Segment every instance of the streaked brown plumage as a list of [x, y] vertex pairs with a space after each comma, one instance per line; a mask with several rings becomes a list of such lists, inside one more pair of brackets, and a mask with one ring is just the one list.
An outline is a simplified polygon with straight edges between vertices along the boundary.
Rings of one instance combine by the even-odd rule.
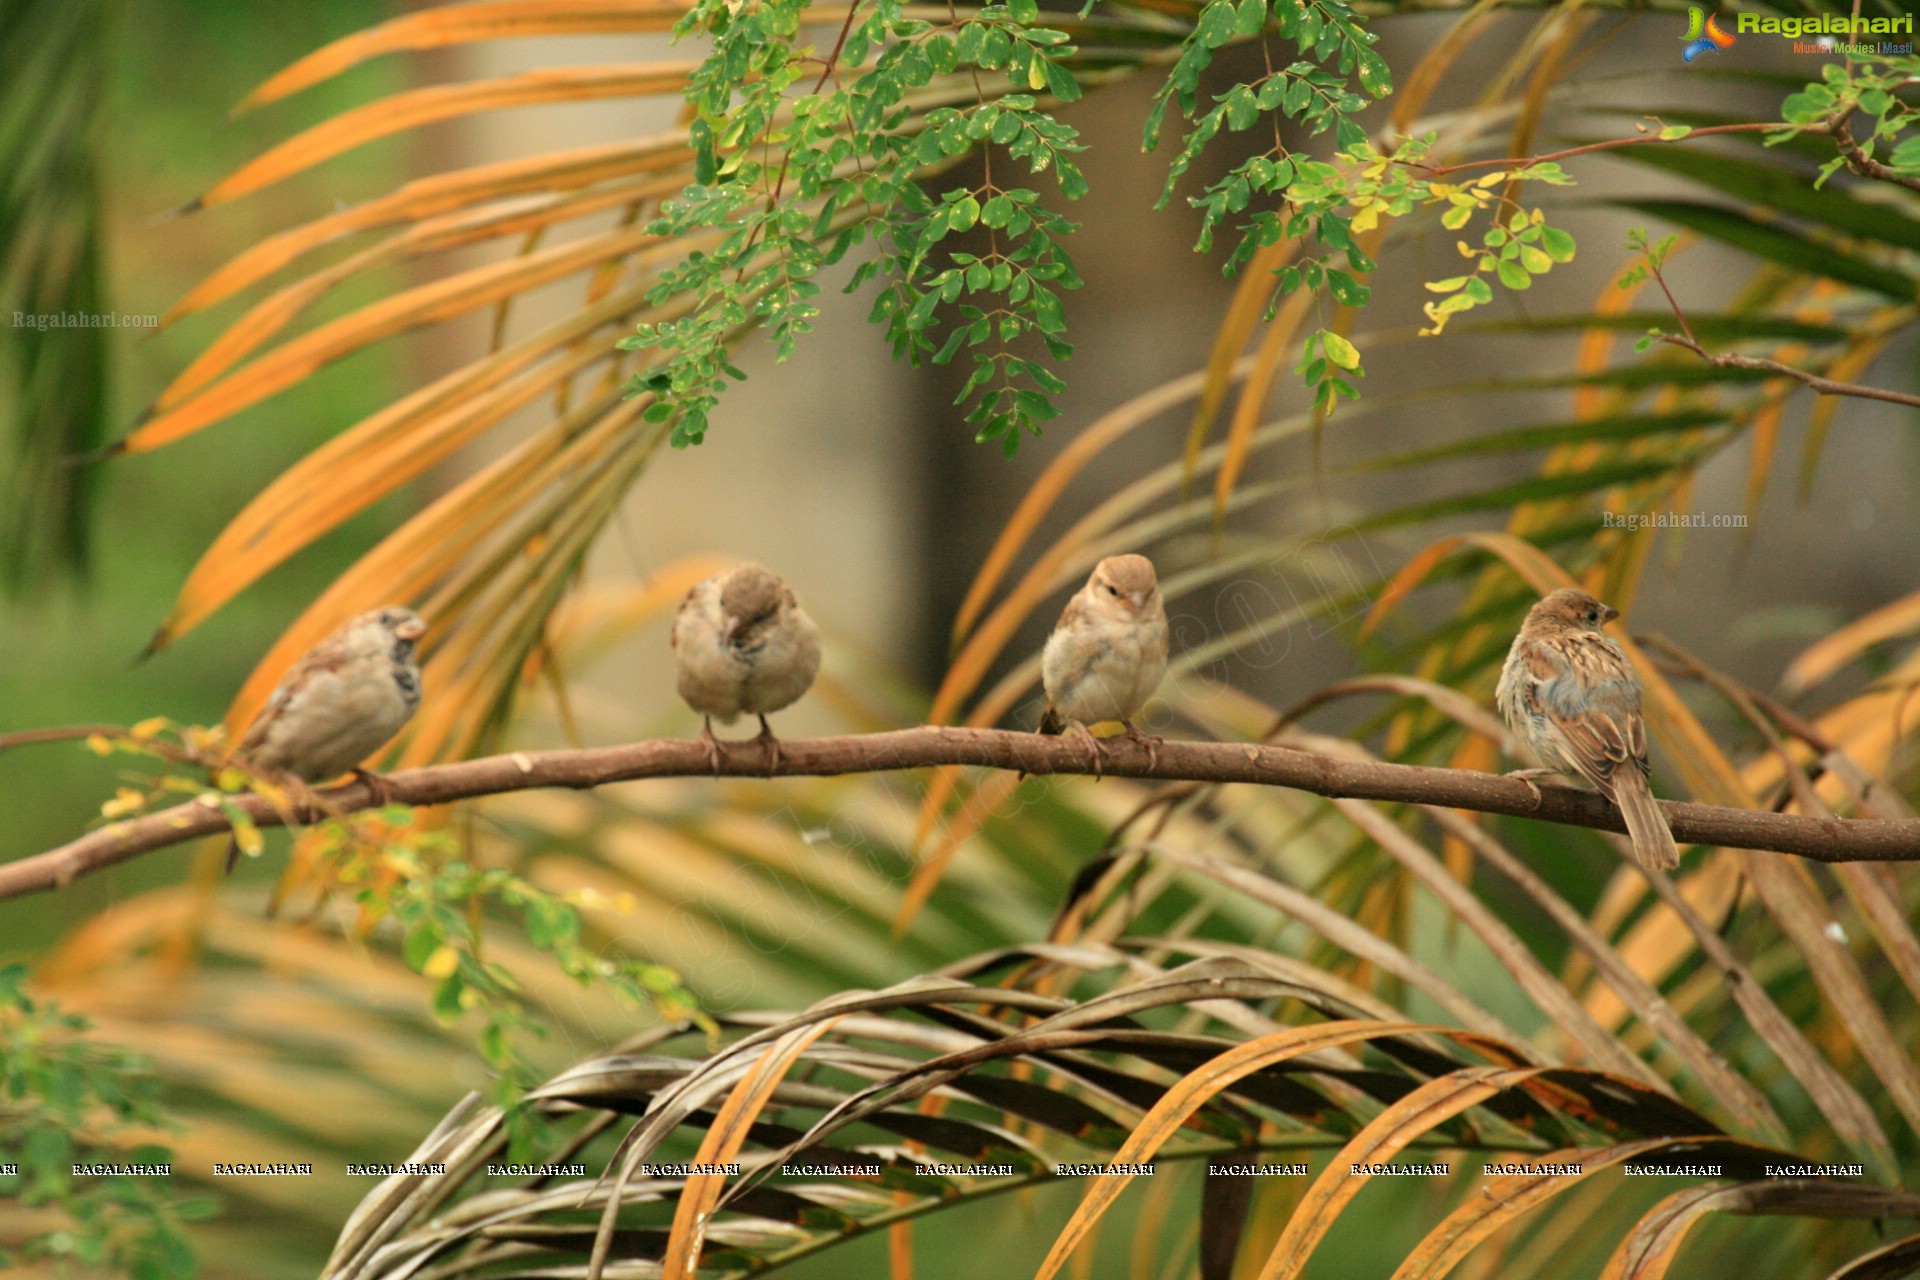
[[1508, 724], [1549, 770], [1586, 779], [1620, 809], [1629, 831], [1636, 859], [1646, 868], [1665, 871], [1679, 866], [1678, 848], [1650, 789], [1650, 767], [1640, 685], [1623, 650], [1600, 629], [1619, 612], [1583, 592], [1561, 588], [1532, 607], [1509, 652], [1496, 693], [1497, 704]]
[[[411, 718], [420, 701], [420, 671], [414, 651], [427, 626], [411, 609], [389, 606], [355, 617], [293, 664], [242, 737], [236, 756], [243, 765], [264, 775], [289, 777], [302, 783], [319, 783], [351, 771], [373, 780], [359, 765], [394, 737]], [[230, 845], [226, 868], [232, 870], [238, 847]]]

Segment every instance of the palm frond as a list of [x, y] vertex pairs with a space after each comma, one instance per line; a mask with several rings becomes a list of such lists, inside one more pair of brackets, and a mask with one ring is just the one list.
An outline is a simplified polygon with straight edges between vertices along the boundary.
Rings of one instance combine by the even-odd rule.
[[[1528, 1050], [1488, 1036], [1364, 1014], [1316, 978], [1278, 977], [1255, 957], [1145, 963], [1137, 952], [1084, 945], [1050, 959], [997, 951], [900, 984], [826, 999], [798, 1014], [754, 1013], [725, 1018], [724, 1043], [711, 1051], [656, 1031], [577, 1065], [534, 1092], [553, 1136], [528, 1162], [556, 1166], [554, 1174], [488, 1176], [507, 1144], [501, 1113], [463, 1104], [409, 1157], [411, 1167], [372, 1192], [346, 1227], [324, 1274], [331, 1280], [411, 1274], [430, 1260], [438, 1276], [753, 1274], [788, 1264], [893, 1225], [1016, 1191], [1065, 1181], [1075, 1199], [1037, 1276], [1052, 1277], [1099, 1233], [1107, 1211], [1147, 1169], [1167, 1178], [1186, 1166], [1306, 1161], [1317, 1171], [1277, 1242], [1257, 1244], [1270, 1275], [1292, 1276], [1370, 1176], [1404, 1156], [1450, 1168], [1439, 1180], [1456, 1210], [1430, 1214], [1431, 1230], [1402, 1273], [1443, 1276], [1486, 1236], [1619, 1165], [1717, 1165], [1722, 1182], [1655, 1207], [1642, 1228], [1664, 1234], [1706, 1211], [1864, 1220], [1920, 1214], [1920, 1201], [1905, 1193], [1839, 1180], [1767, 1180], [1766, 1166], [1795, 1160], [1790, 1152], [1737, 1140], [1666, 1095], [1604, 1072], [1537, 1064]], [[1844, 1235], [1857, 1253], [1876, 1243], [1858, 1230]], [[1473, 1189], [1483, 1163], [1496, 1163], [1482, 1195]], [[1615, 1181], [1612, 1197], [1634, 1197], [1632, 1182]]]

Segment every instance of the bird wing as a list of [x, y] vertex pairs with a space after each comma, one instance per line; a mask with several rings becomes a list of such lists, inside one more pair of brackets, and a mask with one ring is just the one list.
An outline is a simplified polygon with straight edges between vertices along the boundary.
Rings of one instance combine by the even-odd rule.
[[291, 667], [270, 695], [242, 738], [238, 752], [244, 758], [265, 744], [274, 723], [315, 681], [343, 670], [353, 656], [344, 638], [337, 634], [318, 644]]
[[670, 629], [669, 637], [670, 649], [677, 652], [679, 645], [680, 622], [694, 606], [701, 584], [697, 584], [689, 589], [676, 611], [674, 623]]
[[1080, 591], [1070, 598], [1056, 624], [1055, 631], [1065, 631], [1078, 629], [1089, 621], [1090, 610], [1085, 597], [1085, 591]]
[[[1531, 696], [1559, 734], [1570, 761], [1581, 773], [1611, 797], [1613, 777], [1621, 765], [1630, 761], [1645, 774], [1649, 770], [1645, 729], [1637, 687], [1623, 653], [1606, 640], [1575, 636], [1552, 646], [1565, 668], [1546, 680], [1537, 679], [1531, 686]], [[1542, 667], [1553, 667], [1552, 659], [1540, 655], [1538, 646], [1528, 660], [1537, 677]]]

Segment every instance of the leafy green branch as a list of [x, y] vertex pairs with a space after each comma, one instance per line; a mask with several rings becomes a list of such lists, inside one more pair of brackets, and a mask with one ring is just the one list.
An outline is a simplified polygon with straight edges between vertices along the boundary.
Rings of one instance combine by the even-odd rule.
[[[390, 917], [401, 933], [400, 954], [409, 967], [436, 982], [432, 1005], [435, 1016], [449, 1025], [470, 1014], [480, 1018], [479, 1050], [494, 1074], [494, 1101], [510, 1107], [539, 1076], [521, 1048], [529, 1037], [544, 1037], [546, 1027], [528, 1011], [524, 987], [508, 967], [486, 956], [486, 922], [490, 912], [503, 912], [514, 918], [513, 933], [553, 959], [561, 972], [584, 988], [599, 986], [628, 1008], [652, 1008], [669, 1021], [693, 1020], [709, 1026], [695, 998], [674, 970], [597, 950], [585, 941], [579, 906], [596, 902], [592, 895], [558, 896], [505, 869], [478, 866], [462, 858], [459, 840], [446, 828], [418, 822], [412, 810], [391, 806], [379, 815], [386, 832], [375, 857], [365, 857], [366, 844], [342, 838], [335, 847], [335, 883], [355, 889], [365, 930]], [[328, 831], [346, 832], [345, 824], [329, 824]]]
[[[1219, 133], [1250, 130], [1264, 121], [1273, 127], [1273, 146], [1244, 160], [1190, 201], [1203, 215], [1197, 249], [1210, 250], [1220, 229], [1238, 216], [1237, 241], [1222, 269], [1232, 277], [1261, 251], [1290, 239], [1304, 247], [1297, 256], [1277, 266], [1265, 314], [1272, 319], [1282, 298], [1302, 288], [1329, 293], [1341, 306], [1364, 307], [1372, 294], [1362, 279], [1377, 267], [1354, 238], [1418, 208], [1442, 207], [1442, 226], [1457, 231], [1483, 210], [1494, 213], [1478, 247], [1460, 241], [1460, 251], [1475, 264], [1468, 274], [1427, 286], [1450, 296], [1427, 304], [1428, 334], [1438, 334], [1452, 315], [1492, 300], [1489, 277], [1516, 291], [1575, 252], [1571, 235], [1546, 225], [1542, 211], [1510, 206], [1512, 186], [1531, 179], [1561, 186], [1572, 181], [1552, 160], [1520, 161], [1466, 183], [1446, 183], [1427, 161], [1434, 135], [1405, 140], [1391, 154], [1378, 151], [1352, 116], [1392, 90], [1390, 72], [1352, 10], [1336, 2], [1268, 7], [1263, 0], [1214, 0], [1204, 9], [1146, 123], [1144, 146], [1154, 149], [1170, 107], [1190, 122], [1159, 202], [1164, 208], [1182, 177]], [[1208, 110], [1200, 111], [1196, 89], [1213, 50], [1237, 38], [1259, 38], [1265, 51], [1269, 31], [1292, 40], [1301, 53], [1316, 59], [1276, 68], [1269, 54], [1263, 76], [1217, 95]], [[1347, 377], [1365, 376], [1358, 353], [1345, 337], [1321, 326], [1306, 335], [1297, 368], [1321, 413], [1358, 394]], [[1278, 126], [1282, 117], [1295, 121], [1312, 137], [1333, 130], [1337, 152], [1329, 163], [1296, 153], [1287, 146]]]
[[[1256, 212], [1244, 226], [1244, 235], [1225, 267], [1233, 275], [1260, 250], [1288, 238], [1317, 241], [1327, 253], [1305, 253], [1276, 267], [1266, 315], [1274, 315], [1281, 299], [1301, 288], [1327, 291], [1341, 305], [1360, 308], [1370, 300], [1370, 288], [1359, 278], [1376, 268], [1354, 239], [1395, 218], [1438, 208], [1443, 228], [1459, 232], [1481, 215], [1488, 215], [1478, 244], [1456, 241], [1460, 254], [1474, 265], [1465, 275], [1428, 283], [1428, 290], [1448, 296], [1425, 304], [1426, 335], [1440, 334], [1451, 316], [1493, 300], [1492, 279], [1514, 292], [1528, 288], [1536, 277], [1573, 258], [1576, 246], [1570, 232], [1548, 225], [1543, 209], [1521, 207], [1510, 195], [1515, 185], [1529, 181], [1568, 186], [1572, 180], [1553, 160], [1526, 161], [1462, 182], [1439, 181], [1427, 161], [1435, 135], [1404, 140], [1392, 153], [1381, 152], [1364, 138], [1342, 149], [1333, 164], [1296, 157], [1255, 156], [1192, 202], [1208, 211], [1200, 248], [1209, 247], [1212, 225], [1259, 195], [1278, 196], [1277, 208]], [[1344, 374], [1364, 376], [1358, 353], [1344, 337], [1323, 327], [1307, 334], [1296, 370], [1313, 390], [1315, 408], [1326, 413], [1342, 398], [1358, 398]]]
[[[1920, 58], [1909, 56], [1850, 58], [1823, 66], [1822, 78], [1783, 100], [1783, 123], [1768, 134], [1768, 145], [1778, 145], [1806, 133], [1821, 133], [1833, 136], [1838, 154], [1822, 165], [1814, 185], [1820, 186], [1842, 168], [1868, 178], [1920, 191], [1920, 133], [1912, 130], [1920, 113], [1898, 93], [1920, 78]], [[1864, 128], [1855, 128], [1855, 120], [1864, 120]]]
[[[349, 890], [358, 902], [358, 931], [368, 936], [390, 919], [399, 932], [399, 953], [408, 966], [434, 982], [434, 1016], [450, 1023], [470, 1014], [479, 1019], [478, 1052], [494, 1073], [496, 1102], [509, 1106], [538, 1075], [521, 1048], [528, 1036], [544, 1036], [545, 1028], [527, 1009], [521, 984], [507, 968], [485, 957], [489, 914], [506, 914], [512, 933], [552, 959], [561, 972], [584, 987], [598, 986], [632, 1008], [651, 1008], [667, 1021], [705, 1020], [697, 1000], [674, 970], [588, 947], [579, 907], [592, 899], [558, 896], [505, 869], [478, 867], [466, 860], [462, 841], [451, 829], [422, 822], [406, 805], [388, 804], [376, 810], [338, 815], [302, 831], [301, 859], [315, 871], [322, 891]], [[222, 814], [240, 851], [258, 857], [265, 848], [260, 826], [239, 800], [252, 794], [286, 816], [314, 797], [304, 788], [255, 774], [228, 760], [220, 729], [178, 725], [158, 716], [123, 730], [93, 727], [83, 731], [86, 746], [100, 756], [127, 755], [160, 763], [158, 771], [130, 771], [101, 810], [110, 827], [180, 798]]]
[[[1203, 8], [1144, 124], [1143, 149], [1158, 147], [1168, 110], [1174, 108], [1189, 126], [1171, 165], [1158, 207], [1167, 206], [1180, 180], [1221, 132], [1244, 132], [1264, 122], [1272, 129], [1272, 146], [1244, 160], [1188, 202], [1203, 213], [1196, 249], [1209, 252], [1221, 227], [1239, 214], [1238, 238], [1222, 269], [1231, 277], [1260, 252], [1285, 238], [1310, 239], [1327, 250], [1278, 267], [1266, 314], [1272, 318], [1281, 297], [1301, 287], [1329, 290], [1342, 305], [1364, 306], [1371, 291], [1357, 278], [1376, 266], [1354, 241], [1342, 169], [1291, 151], [1281, 135], [1280, 119], [1291, 119], [1314, 137], [1333, 129], [1341, 153], [1360, 153], [1368, 147], [1365, 132], [1352, 116], [1393, 91], [1389, 67], [1371, 47], [1375, 39], [1350, 7], [1338, 0], [1269, 4], [1264, 0], [1213, 0]], [[1323, 410], [1358, 392], [1341, 375], [1364, 376], [1357, 352], [1344, 337], [1322, 328], [1306, 338], [1296, 370], [1314, 390], [1315, 401]], [[1236, 40], [1260, 39], [1265, 73], [1251, 82], [1233, 85], [1201, 110], [1199, 83], [1216, 50]], [[1268, 41], [1270, 34], [1291, 41], [1301, 59], [1276, 68]]]
[[[950, 10], [944, 23], [892, 0], [853, 0], [824, 54], [811, 37], [803, 0], [700, 0], [675, 29], [710, 41], [710, 54], [688, 81], [697, 180], [663, 209], [652, 230], [711, 242], [662, 275], [649, 301], [682, 314], [643, 325], [622, 346], [655, 354], [630, 390], [657, 398], [647, 416], [672, 425], [676, 446], [703, 439], [727, 380], [740, 378], [727, 344], [748, 326], [764, 326], [783, 361], [817, 318], [818, 273], [866, 244], [850, 288], [878, 283], [871, 319], [884, 326], [896, 358], [945, 364], [968, 354], [973, 366], [958, 398], [979, 441], [1000, 440], [1008, 454], [1052, 416], [1063, 384], [1053, 366], [1070, 356], [1061, 294], [1080, 283], [1066, 243], [1074, 225], [1042, 203], [1038, 191], [997, 178], [990, 149], [979, 182], [929, 193], [917, 183], [978, 147], [1000, 148], [1031, 176], [1051, 171], [1064, 198], [1077, 200], [1088, 188], [1073, 158], [1079, 135], [1046, 109], [1079, 98], [1078, 47], [1029, 0]], [[1353, 114], [1391, 91], [1391, 74], [1360, 19], [1344, 0], [1209, 0], [1183, 39], [1144, 129], [1151, 150], [1171, 109], [1189, 123], [1162, 204], [1216, 134], [1273, 121], [1276, 145], [1194, 199], [1205, 211], [1201, 248], [1209, 247], [1218, 225], [1263, 198], [1334, 183], [1332, 166], [1290, 154], [1278, 135], [1281, 116], [1316, 134], [1333, 128], [1343, 148], [1366, 143]], [[1259, 245], [1308, 228], [1344, 265], [1309, 262], [1293, 269], [1297, 280], [1356, 306], [1367, 294], [1354, 275], [1373, 269], [1347, 232], [1348, 212], [1334, 202], [1252, 214], [1228, 267], [1236, 271]], [[1299, 58], [1200, 106], [1199, 79], [1224, 44], [1272, 36], [1291, 42]], [[1302, 368], [1341, 350], [1321, 338]], [[1333, 379], [1324, 385], [1329, 398], [1348, 386]], [[1358, 360], [1326, 366], [1358, 373]]]
[[[800, 38], [805, 2], [772, 0], [742, 8], [711, 0], [692, 8], [675, 31], [709, 37], [713, 51], [688, 84], [697, 179], [653, 224], [660, 236], [716, 233], [718, 244], [664, 273], [651, 298], [659, 306], [680, 299], [691, 307], [683, 319], [641, 325], [624, 347], [659, 351], [659, 361], [631, 387], [658, 397], [647, 416], [674, 423], [672, 442], [680, 447], [703, 439], [726, 379], [742, 376], [726, 357], [731, 335], [751, 322], [766, 328], [782, 361], [817, 318], [818, 273], [867, 242], [876, 254], [857, 268], [850, 288], [884, 279], [872, 318], [885, 324], [897, 355], [944, 364], [970, 348], [976, 364], [962, 394], [980, 439], [1002, 438], [1008, 451], [1054, 412], [1050, 398], [1062, 385], [1056, 375], [1012, 348], [1026, 334], [1038, 334], [1055, 361], [1068, 357], [1059, 291], [1080, 283], [1062, 244], [1073, 224], [1040, 206], [1038, 192], [993, 180], [930, 198], [914, 181], [923, 169], [945, 166], [982, 143], [995, 143], [1034, 175], [1050, 170], [1067, 199], [1083, 194], [1087, 186], [1071, 156], [1080, 149], [1075, 131], [1039, 109], [1038, 90], [1063, 103], [1081, 95], [1066, 60], [1077, 52], [1064, 32], [1040, 26], [1034, 0], [952, 13], [944, 25], [908, 13], [896, 0], [853, 0], [834, 47], [822, 56]], [[988, 253], [937, 256], [948, 236], [987, 229]], [[1000, 75], [1006, 87], [995, 101], [981, 87], [981, 73]], [[942, 97], [973, 99], [917, 114], [917, 102]], [[810, 90], [789, 94], [815, 67]], [[943, 318], [951, 325], [943, 343], [934, 334]]]

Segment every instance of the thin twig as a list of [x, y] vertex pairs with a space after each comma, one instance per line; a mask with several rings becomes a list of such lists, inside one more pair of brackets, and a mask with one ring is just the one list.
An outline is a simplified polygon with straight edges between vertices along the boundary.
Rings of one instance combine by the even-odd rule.
[[[1245, 743], [1168, 741], [1159, 745], [1151, 763], [1146, 744], [1118, 738], [1103, 744], [1103, 773], [1124, 778], [1281, 786], [1323, 796], [1435, 805], [1615, 832], [1626, 830], [1618, 810], [1595, 793], [1475, 771], [1334, 758], [1288, 747]], [[712, 765], [699, 739], [670, 739], [608, 747], [510, 754], [407, 770], [386, 776], [381, 795], [361, 781], [332, 788], [282, 814], [260, 795], [234, 796], [227, 802], [262, 827], [317, 821], [376, 806], [383, 800], [423, 807], [502, 793], [548, 788], [591, 789], [626, 780], [709, 775]], [[777, 766], [764, 743], [751, 740], [727, 744], [718, 771], [723, 776], [832, 776], [958, 765], [1020, 771], [1033, 775], [1084, 774], [1092, 770], [1083, 742], [1004, 730], [929, 726], [897, 731], [782, 743]], [[1920, 861], [1920, 820], [1826, 818], [1665, 801], [1662, 806], [1677, 842], [1795, 854], [1819, 861]], [[229, 830], [228, 818], [217, 805], [196, 801], [101, 828], [53, 850], [0, 866], [0, 900], [63, 887], [82, 876], [137, 856]]]
[[[1451, 165], [1434, 166], [1418, 165], [1429, 177], [1436, 178], [1459, 172], [1481, 169], [1521, 169], [1531, 166], [1558, 161], [1580, 155], [1642, 145], [1671, 144], [1708, 136], [1778, 130], [1785, 127], [1780, 121], [1730, 124], [1697, 128], [1678, 138], [1666, 138], [1654, 133], [1591, 143], [1541, 155], [1472, 161]], [[1804, 132], [1822, 132], [1817, 127]]]
[[1807, 386], [1819, 394], [1867, 399], [1920, 408], [1920, 396], [1861, 384], [1835, 381], [1769, 358], [1755, 357], [1726, 353], [1714, 354], [1707, 351], [1697, 342], [1680, 335], [1661, 334], [1661, 341], [1689, 350], [1713, 366], [1767, 372], [1790, 378]]
[[1920, 396], [1862, 384], [1836, 381], [1770, 358], [1710, 352], [1699, 342], [1675, 296], [1668, 285], [1658, 262], [1649, 254], [1647, 268], [1664, 295], [1682, 333], [1678, 334], [1660, 333], [1659, 341], [1688, 350], [1713, 367], [1734, 368], [1771, 373], [1798, 381], [1820, 394], [1873, 400], [1920, 408]]
[[0, 753], [24, 746], [102, 738], [144, 753], [180, 764], [201, 767], [211, 767], [219, 762], [208, 759], [190, 749], [156, 737], [142, 737], [128, 727], [108, 724], [88, 724], [17, 731], [0, 736]]

